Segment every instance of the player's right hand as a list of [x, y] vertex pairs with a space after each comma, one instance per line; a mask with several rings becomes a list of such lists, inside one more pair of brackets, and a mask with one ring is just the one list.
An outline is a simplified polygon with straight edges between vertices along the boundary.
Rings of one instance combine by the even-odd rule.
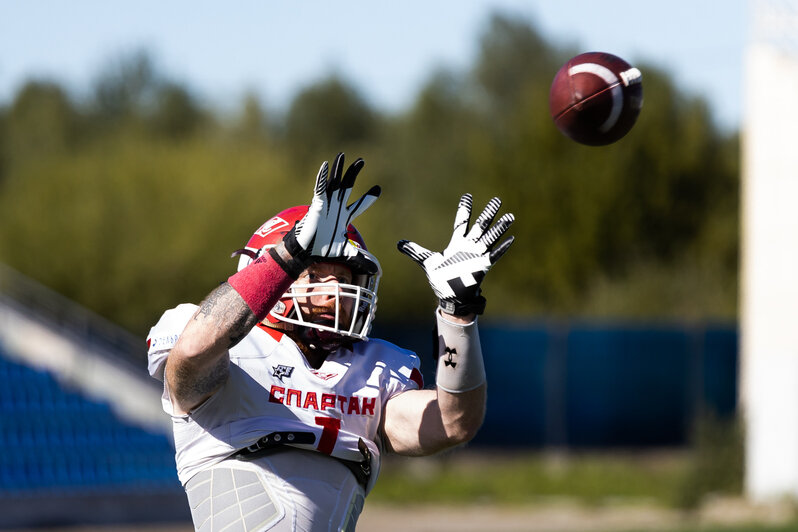
[[358, 158], [343, 174], [344, 154], [339, 152], [334, 162], [331, 174], [328, 178], [328, 161], [322, 164], [317, 175], [313, 197], [307, 214], [297, 224], [291, 233], [302, 250], [314, 257], [329, 258], [345, 256], [352, 249], [347, 244], [346, 234], [348, 225], [374, 203], [382, 192], [378, 184], [372, 187], [356, 201], [347, 206], [357, 175], [365, 164], [363, 158]]

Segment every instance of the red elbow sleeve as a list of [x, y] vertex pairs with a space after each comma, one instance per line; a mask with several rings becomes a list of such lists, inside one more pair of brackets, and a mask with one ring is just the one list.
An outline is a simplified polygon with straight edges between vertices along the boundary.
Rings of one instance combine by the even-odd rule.
[[263, 320], [293, 282], [293, 278], [281, 268], [275, 260], [267, 253], [240, 271], [228, 278], [228, 283], [244, 300], [259, 320]]

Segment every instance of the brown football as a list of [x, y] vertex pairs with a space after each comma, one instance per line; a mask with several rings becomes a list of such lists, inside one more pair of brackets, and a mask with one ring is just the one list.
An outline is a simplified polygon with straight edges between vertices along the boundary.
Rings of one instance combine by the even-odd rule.
[[615, 55], [601, 52], [587, 52], [574, 57], [562, 66], [555, 76], [550, 89], [549, 106], [551, 117], [559, 130], [574, 141], [591, 146], [607, 145], [619, 140], [631, 130], [637, 119], [643, 103], [642, 75], [639, 70]]

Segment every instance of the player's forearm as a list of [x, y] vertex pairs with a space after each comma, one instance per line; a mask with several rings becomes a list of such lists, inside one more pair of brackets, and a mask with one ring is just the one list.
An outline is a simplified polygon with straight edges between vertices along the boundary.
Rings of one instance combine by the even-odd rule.
[[442, 443], [445, 448], [465, 443], [473, 439], [483, 423], [486, 409], [486, 385], [484, 384], [476, 389], [462, 393], [450, 393], [438, 388], [437, 395], [443, 433], [445, 437]]
[[386, 403], [382, 430], [387, 450], [405, 456], [427, 456], [466, 442], [473, 438], [482, 423], [485, 412], [486, 387], [482, 385], [476, 389], [464, 393], [454, 394], [438, 389], [411, 390], [396, 396]]
[[438, 311], [436, 315], [438, 335], [438, 366], [436, 374], [437, 402], [445, 437], [448, 445], [456, 445], [472, 439], [484, 420], [486, 392], [486, 378], [476, 317], [474, 314], [460, 317]]
[[185, 328], [178, 341], [168, 356], [165, 374], [173, 402], [181, 411], [186, 412], [198, 405], [221, 386], [228, 374], [228, 349], [238, 343], [252, 328], [258, 322], [256, 317], [238, 293], [224, 282], [203, 301]]

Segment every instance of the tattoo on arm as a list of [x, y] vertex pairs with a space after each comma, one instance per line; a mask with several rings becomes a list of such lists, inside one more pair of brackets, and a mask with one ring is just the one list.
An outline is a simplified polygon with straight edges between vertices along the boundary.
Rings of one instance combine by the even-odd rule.
[[228, 350], [242, 340], [257, 323], [257, 319], [238, 293], [225, 282], [209, 294], [202, 302], [193, 317], [193, 334], [200, 335], [200, 345], [204, 345], [204, 351], [174, 364], [170, 369], [167, 365], [167, 378], [169, 379], [170, 391], [186, 411], [199, 405], [222, 385], [229, 375], [229, 359]]
[[196, 320], [211, 320], [221, 331], [225, 331], [229, 340], [228, 348], [232, 347], [241, 341], [257, 323], [257, 319], [244, 301], [232, 287], [225, 282], [207, 296], [202, 302], [194, 318]]
[[183, 402], [198, 405], [219, 387], [227, 378], [229, 371], [229, 357], [222, 357], [217, 362], [210, 372], [204, 375], [199, 375], [185, 367], [178, 367], [175, 372], [172, 393], [176, 396]]

